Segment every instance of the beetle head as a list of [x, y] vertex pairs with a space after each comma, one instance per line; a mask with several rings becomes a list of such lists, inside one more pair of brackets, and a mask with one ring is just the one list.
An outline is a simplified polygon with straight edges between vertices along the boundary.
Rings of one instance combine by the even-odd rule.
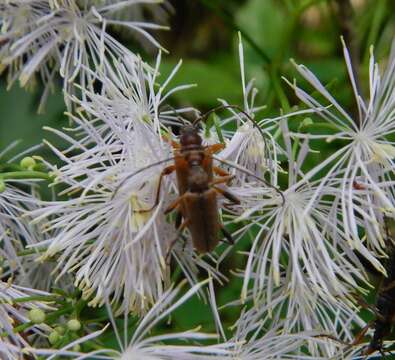
[[191, 125], [186, 125], [181, 129], [180, 134], [181, 132], [180, 138], [180, 142], [182, 146], [186, 146], [195, 145], [200, 146], [202, 143], [202, 139], [199, 134], [197, 128]]

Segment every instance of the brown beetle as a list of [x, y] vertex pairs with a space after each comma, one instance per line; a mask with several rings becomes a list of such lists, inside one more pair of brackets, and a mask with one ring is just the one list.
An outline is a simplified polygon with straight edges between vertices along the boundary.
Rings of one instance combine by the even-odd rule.
[[[176, 172], [179, 193], [179, 197], [165, 210], [165, 214], [174, 210], [178, 210], [178, 218], [176, 223], [179, 233], [187, 227], [191, 234], [193, 245], [199, 253], [204, 253], [212, 251], [217, 245], [219, 241], [219, 231], [221, 230], [229, 242], [233, 242], [232, 237], [220, 222], [218, 213], [217, 196], [219, 194], [225, 197], [234, 204], [238, 204], [240, 201], [226, 190], [215, 186], [222, 183], [226, 183], [233, 177], [219, 167], [213, 166], [213, 160], [212, 155], [223, 148], [223, 144], [216, 144], [206, 147], [202, 145], [202, 139], [198, 133], [198, 129], [190, 124], [181, 128], [180, 144], [175, 144], [174, 155], [175, 164], [165, 168], [161, 173], [158, 188], [157, 200], [155, 202], [154, 207], [158, 203], [160, 187], [163, 176]], [[214, 173], [221, 177], [214, 178]], [[179, 225], [181, 216], [183, 220]]]
[[[159, 178], [155, 202], [151, 208], [137, 211], [141, 212], [151, 212], [159, 203], [161, 184], [164, 176], [176, 172], [179, 197], [165, 210], [165, 214], [177, 210], [176, 225], [178, 235], [170, 246], [169, 252], [185, 228], [189, 229], [195, 249], [202, 254], [212, 251], [217, 245], [219, 241], [219, 232], [221, 231], [229, 243], [233, 243], [232, 236], [224, 227], [219, 218], [217, 200], [218, 195], [223, 196], [234, 204], [239, 204], [240, 200], [226, 190], [217, 186], [219, 184], [227, 183], [234, 177], [220, 168], [213, 165], [213, 155], [225, 147], [220, 143], [204, 147], [196, 124], [207, 117], [211, 113], [219, 109], [232, 108], [237, 109], [252, 121], [250, 116], [237, 106], [228, 105], [218, 107], [211, 110], [191, 124], [181, 127], [179, 143], [172, 142], [174, 150], [174, 157], [157, 162], [140, 169], [122, 181], [115, 191], [114, 195], [124, 182], [133, 176], [153, 166], [174, 160], [174, 164], [163, 169]], [[283, 197], [282, 192], [251, 172], [221, 159], [217, 160], [241, 171], [275, 189]], [[258, 129], [262, 133], [261, 129], [253, 122]], [[214, 174], [219, 176], [214, 179]]]

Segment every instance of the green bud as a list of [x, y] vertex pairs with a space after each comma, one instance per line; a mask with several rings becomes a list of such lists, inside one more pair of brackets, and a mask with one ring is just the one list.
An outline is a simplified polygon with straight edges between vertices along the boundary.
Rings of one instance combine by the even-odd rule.
[[81, 348], [82, 347], [78, 344], [77, 344], [73, 346], [72, 350], [75, 352], [80, 352]]
[[40, 324], [44, 322], [46, 318], [45, 312], [38, 308], [36, 308], [29, 311], [28, 316], [29, 320], [35, 324]]
[[301, 122], [300, 127], [301, 129], [305, 127], [311, 126], [313, 124], [313, 120], [310, 118], [308, 117], [306, 118]]
[[53, 331], [49, 334], [48, 339], [49, 343], [52, 345], [54, 345], [61, 337], [61, 336], [57, 331]]
[[58, 326], [54, 328], [56, 329], [55, 330], [58, 334], [63, 335], [65, 334], [66, 330], [63, 326]]
[[67, 324], [68, 329], [72, 331], [77, 331], [81, 329], [81, 323], [76, 319], [72, 319], [68, 321]]
[[6, 189], [6, 184], [3, 179], [0, 179], [0, 193], [4, 192]]
[[25, 157], [20, 161], [20, 165], [23, 169], [32, 170], [36, 163], [35, 159], [31, 157]]

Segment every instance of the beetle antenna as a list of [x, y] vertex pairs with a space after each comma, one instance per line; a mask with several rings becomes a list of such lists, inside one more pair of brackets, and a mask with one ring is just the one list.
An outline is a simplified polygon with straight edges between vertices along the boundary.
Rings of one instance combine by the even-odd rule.
[[193, 121], [193, 124], [195, 127], [197, 123], [201, 121], [203, 121], [205, 122], [208, 116], [217, 111], [225, 109], [235, 109], [242, 113], [249, 119], [253, 122], [256, 123], [256, 121], [246, 112], [239, 106], [237, 105], [220, 105], [218, 106], [213, 108], [209, 110], [205, 113]]
[[115, 196], [121, 187], [129, 180], [133, 177], [142, 172], [154, 166], [156, 166], [167, 162], [171, 160], [174, 160], [174, 157], [171, 157], [148, 165], [139, 169], [133, 173], [129, 175], [121, 181], [119, 185], [115, 188], [114, 192], [111, 198], [111, 200], [114, 199]]
[[166, 104], [164, 107], [164, 109], [168, 108], [169, 109], [174, 113], [176, 117], [181, 123], [185, 125], [185, 123], [189, 122], [190, 124], [190, 121], [185, 119], [181, 116], [179, 114], [174, 107], [169, 104]]
[[259, 126], [255, 119], [254, 119], [244, 110], [239, 106], [237, 105], [220, 105], [208, 111], [193, 121], [193, 126], [196, 126], [197, 123], [201, 121], [206, 121], [208, 116], [213, 113], [219, 110], [226, 109], [235, 109], [237, 110], [250, 120], [260, 133], [264, 139], [265, 141], [265, 135], [261, 128]]
[[218, 158], [217, 157], [212, 155], [212, 158], [222, 163], [232, 167], [254, 178], [259, 181], [260, 181], [269, 187], [275, 190], [280, 195], [282, 199], [283, 205], [285, 204], [285, 198], [283, 193], [280, 189], [275, 186], [271, 184], [266, 180], [258, 176], [246, 169], [238, 165], [228, 161]]

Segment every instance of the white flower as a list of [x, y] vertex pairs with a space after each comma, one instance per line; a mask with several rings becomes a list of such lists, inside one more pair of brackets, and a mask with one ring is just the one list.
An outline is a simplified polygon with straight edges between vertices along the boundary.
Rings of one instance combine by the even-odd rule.
[[[132, 11], [125, 11], [122, 9], [114, 12], [112, 18], [115, 20], [132, 22], [136, 24], [148, 23], [148, 21], [162, 25], [161, 29], [167, 29], [166, 25], [168, 25], [169, 17], [174, 10], [171, 4], [166, 0], [144, 1], [140, 1], [133, 6]], [[154, 51], [157, 47], [154, 43], [147, 41], [144, 33], [128, 29], [121, 22], [121, 26], [114, 25], [116, 30], [127, 36], [131, 35], [148, 51]], [[98, 4], [103, 5], [104, 3], [108, 5], [115, 4], [120, 0], [87, 0], [95, 6]]]
[[[230, 189], [238, 196], [244, 196], [247, 209], [240, 219], [248, 219], [247, 223], [236, 232], [239, 237], [252, 230], [254, 238], [244, 273], [244, 283], [242, 293], [242, 301], [249, 296], [249, 286], [252, 280], [251, 297], [258, 307], [263, 303], [270, 304], [274, 302], [287, 314], [284, 323], [287, 330], [301, 329], [316, 330], [318, 325], [325, 330], [331, 323], [325, 320], [325, 309], [330, 313], [344, 306], [343, 314], [353, 308], [351, 292], [359, 287], [358, 281], [366, 283], [367, 278], [362, 265], [355, 254], [349, 247], [345, 234], [337, 217], [331, 199], [336, 193], [338, 183], [331, 183], [321, 186], [320, 180], [312, 181], [302, 172], [302, 164], [309, 151], [307, 141], [302, 145], [296, 160], [292, 158], [292, 147], [289, 137], [289, 132], [284, 119], [282, 126], [289, 165], [288, 174], [288, 188], [280, 193], [259, 184], [246, 184], [239, 190], [235, 188]], [[361, 246], [359, 250], [362, 255], [370, 259], [379, 269], [383, 269], [379, 262], [372, 256], [367, 248]], [[311, 199], [319, 189], [319, 195], [312, 204]], [[317, 303], [322, 303], [322, 310], [317, 310]]]
[[[120, 141], [107, 145], [94, 128], [90, 129], [91, 139], [97, 141], [95, 146], [79, 154], [67, 158], [55, 148], [52, 149], [68, 163], [57, 171], [58, 181], [68, 185], [67, 193], [78, 191], [85, 192], [82, 196], [69, 200], [43, 203], [43, 208], [32, 213], [38, 222], [42, 220], [46, 231], [56, 231], [55, 236], [35, 246], [48, 246], [42, 260], [60, 253], [56, 269], [61, 277], [69, 271], [76, 270], [76, 285], [82, 289], [86, 299], [94, 295], [91, 305], [101, 304], [103, 300], [103, 293], [107, 288], [115, 293], [111, 296], [115, 301], [123, 299], [123, 307], [136, 312], [143, 312], [163, 291], [165, 260], [170, 244], [176, 235], [174, 226], [166, 222], [163, 212], [163, 202], [169, 203], [170, 199], [164, 200], [155, 208], [148, 212], [138, 212], [152, 207], [158, 185], [159, 174], [165, 165], [150, 168], [131, 178], [118, 190], [119, 184], [131, 174], [142, 167], [171, 156], [170, 149], [161, 143], [160, 139], [147, 124], [137, 122], [133, 130], [127, 131], [114, 122], [113, 133], [118, 136]], [[169, 193], [167, 182], [163, 183], [161, 193], [165, 195]], [[89, 124], [81, 122], [80, 125], [89, 129]]]
[[[48, 293], [21, 287], [0, 281], [0, 332], [2, 333], [0, 337], [0, 358], [6, 360], [13, 360], [17, 359], [25, 347], [29, 347], [33, 344], [28, 343], [29, 339], [27, 336], [23, 336], [19, 333], [14, 331], [15, 327], [29, 322], [27, 312], [33, 308], [50, 309], [45, 303], [34, 301], [21, 301], [25, 298], [32, 296], [48, 296]], [[23, 331], [42, 335], [48, 331], [48, 327], [44, 325], [32, 325]]]
[[176, 109], [168, 108], [167, 103], [169, 97], [175, 93], [189, 88], [194, 85], [181, 85], [168, 90], [170, 83], [183, 62], [180, 61], [167, 78], [163, 79], [160, 76], [161, 52], [158, 53], [154, 70], [148, 72], [140, 58], [137, 62], [127, 56], [120, 59], [114, 59], [114, 66], [109, 67], [96, 74], [86, 69], [90, 75], [101, 83], [101, 89], [100, 94], [90, 89], [81, 88], [82, 100], [69, 93], [69, 98], [75, 102], [75, 107], [90, 116], [89, 122], [94, 123], [101, 119], [106, 120], [100, 122], [100, 129], [101, 133], [109, 132], [106, 136], [111, 136], [108, 127], [106, 119], [112, 117], [123, 123], [124, 129], [132, 129], [136, 121], [150, 122], [159, 134], [163, 130], [169, 132], [163, 125], [179, 125], [178, 113], [191, 112], [191, 108]]
[[[394, 170], [395, 143], [392, 139], [395, 129], [395, 44], [393, 48], [386, 69], [382, 77], [372, 52], [370, 59], [369, 76], [369, 101], [365, 101], [362, 95], [358, 92], [348, 51], [343, 42], [343, 49], [348, 71], [355, 97], [358, 112], [358, 116], [353, 117], [349, 115], [319, 81], [312, 72], [302, 65], [295, 65], [298, 71], [324, 98], [330, 106], [322, 104], [295, 85], [291, 85], [300, 99], [333, 127], [336, 132], [330, 135], [304, 135], [310, 138], [326, 138], [328, 142], [337, 139], [346, 140], [348, 143], [315, 168], [310, 171], [310, 177], [325, 169], [325, 174], [315, 195], [311, 197], [310, 203], [314, 202], [320, 191], [332, 178], [336, 177], [340, 179], [338, 198], [340, 202], [341, 214], [343, 218], [345, 235], [350, 239], [350, 245], [358, 250], [363, 242], [367, 242], [372, 249], [383, 255], [385, 246], [383, 235], [384, 216], [395, 216], [395, 201], [392, 177]], [[365, 230], [365, 237], [361, 238], [360, 231], [363, 226]], [[303, 136], [298, 133], [294, 136]]]
[[[277, 159], [278, 155], [282, 150], [271, 135], [271, 131], [277, 126], [277, 119], [270, 119], [254, 120], [254, 113], [264, 108], [264, 106], [259, 107], [255, 106], [255, 99], [258, 91], [254, 86], [254, 78], [246, 85], [243, 47], [241, 37], [239, 37], [239, 56], [241, 75], [243, 98], [243, 110], [228, 104], [225, 100], [220, 100], [224, 107], [228, 107], [232, 114], [232, 116], [221, 121], [221, 127], [232, 121], [236, 121], [236, 128], [235, 133], [227, 134], [226, 144], [226, 148], [218, 154], [219, 158], [233, 162], [245, 169], [262, 178], [268, 173], [272, 183], [277, 183], [277, 179], [278, 163]], [[236, 179], [239, 183], [245, 180], [246, 174], [239, 171], [230, 170], [236, 175]]]
[[243, 310], [237, 322], [235, 335], [229, 341], [235, 344], [230, 355], [222, 357], [225, 359], [250, 360], [259, 360], [263, 359], [267, 360], [276, 359], [328, 359], [328, 357], [321, 357], [317, 351], [313, 356], [308, 354], [305, 349], [309, 344], [318, 346], [326, 343], [321, 339], [315, 336], [319, 333], [311, 331], [303, 331], [292, 333], [288, 333], [283, 330], [283, 326], [281, 322], [277, 323], [270, 314], [268, 306], [258, 311], [254, 309], [247, 311]]
[[[217, 356], [229, 353], [227, 348], [233, 344], [215, 345], [200, 345], [199, 341], [210, 339], [216, 339], [218, 335], [202, 333], [197, 329], [181, 332], [164, 334], [153, 336], [148, 336], [151, 330], [169, 316], [172, 312], [198, 292], [207, 281], [204, 281], [194, 286], [179, 298], [178, 297], [182, 284], [175, 288], [171, 288], [165, 291], [158, 299], [149, 312], [142, 317], [135, 328], [133, 334], [130, 339], [127, 313], [125, 319], [124, 334], [119, 333], [113, 314], [109, 306], [107, 306], [110, 319], [118, 342], [119, 350], [109, 348], [105, 348], [85, 354], [81, 353], [73, 353], [66, 351], [73, 346], [71, 344], [55, 353], [46, 360], [52, 359], [59, 355], [70, 356], [80, 360], [92, 358], [111, 360], [189, 360], [218, 359]], [[195, 343], [193, 344], [179, 344], [175, 345], [165, 344], [170, 341], [171, 342], [178, 341]], [[83, 342], [84, 338], [78, 341]]]
[[85, 88], [92, 86], [94, 79], [83, 69], [92, 67], [95, 71], [110, 65], [113, 58], [121, 58], [125, 56], [136, 58], [135, 55], [106, 32], [106, 26], [111, 25], [120, 25], [131, 29], [137, 32], [156, 45], [160, 46], [145, 29], [160, 29], [161, 26], [146, 22], [116, 20], [112, 18], [114, 12], [118, 12], [132, 5], [142, 3], [157, 3], [157, 0], [125, 0], [108, 4], [102, 3], [94, 6], [88, 2], [80, 2], [73, 0], [55, 1], [51, 4], [48, 0], [11, 0], [0, 6], [0, 23], [3, 35], [0, 36], [0, 42], [6, 42], [5, 46], [0, 53], [0, 65], [9, 66], [11, 71], [9, 81], [14, 82], [18, 77], [22, 86], [26, 85], [33, 77], [34, 73], [40, 73], [45, 86], [42, 102], [45, 100], [51, 87], [54, 75], [59, 71], [64, 80], [64, 89], [70, 89], [70, 85], [78, 76], [80, 85]]
[[[10, 180], [6, 180], [5, 190], [0, 193], [0, 277], [7, 277], [15, 273], [20, 272], [21, 276], [26, 276], [22, 258], [17, 254], [24, 250], [26, 245], [35, 242], [36, 234], [29, 224], [27, 219], [22, 216], [27, 212], [33, 209], [35, 200], [32, 195], [25, 192], [12, 185]], [[16, 184], [21, 183], [26, 184], [26, 181], [16, 180], [12, 183]]]
[[173, 158], [171, 145], [160, 137], [162, 115], [158, 110], [163, 89], [157, 95], [152, 87], [155, 77], [145, 76], [141, 67], [138, 73], [124, 74], [125, 87], [117, 87], [110, 80], [104, 82], [104, 94], [111, 94], [111, 97], [87, 92], [86, 100], [78, 101], [79, 117], [70, 115], [75, 126], [70, 135], [56, 130], [52, 130], [69, 143], [70, 147], [64, 152], [49, 144], [55, 153], [65, 164], [59, 169], [51, 166], [58, 182], [67, 186], [63, 194], [78, 194], [70, 200], [41, 203], [43, 208], [31, 213], [52, 235], [40, 243], [32, 246], [45, 249], [42, 260], [59, 254], [55, 270], [61, 276], [69, 272], [76, 272], [75, 284], [82, 289], [85, 299], [92, 297], [90, 305], [102, 304], [104, 291], [109, 290], [111, 301], [122, 302], [120, 309], [142, 314], [155, 302], [169, 284], [170, 272], [166, 263], [173, 256], [190, 282], [197, 283], [198, 267], [203, 267], [219, 280], [223, 279], [215, 269], [195, 254], [190, 240], [183, 246], [173, 222], [168, 222], [163, 212], [176, 197], [175, 178], [164, 176], [160, 189], [159, 203], [155, 204], [160, 174]]

